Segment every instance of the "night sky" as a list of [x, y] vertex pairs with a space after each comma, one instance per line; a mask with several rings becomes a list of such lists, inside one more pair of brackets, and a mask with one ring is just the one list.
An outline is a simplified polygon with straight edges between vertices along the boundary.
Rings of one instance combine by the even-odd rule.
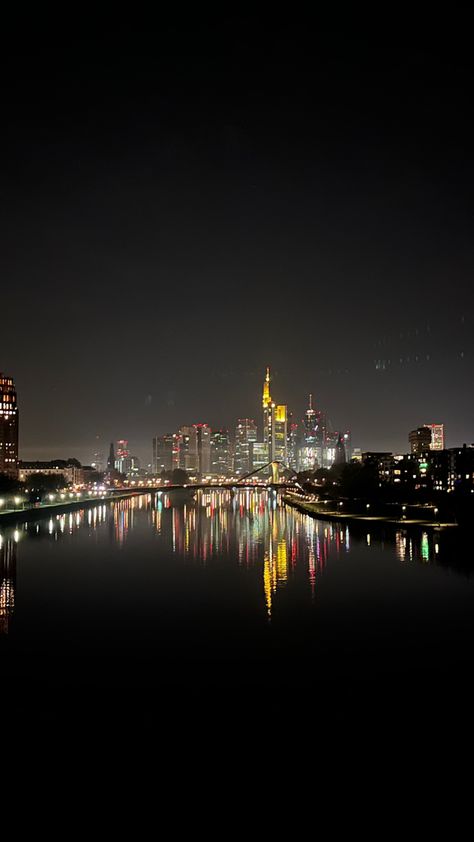
[[27, 459], [75, 456], [89, 463], [98, 442], [105, 453], [111, 439], [128, 438], [132, 451], [149, 463], [152, 436], [195, 422], [234, 427], [236, 417], [261, 417], [261, 387], [266, 364], [273, 369], [272, 395], [301, 418], [310, 390], [336, 428], [353, 429], [353, 445], [367, 449], [408, 450], [408, 431], [425, 422], [445, 422], [448, 446], [474, 441], [473, 352], [473, 94], [470, 46], [448, 31], [398, 37], [361, 30], [248, 17], [142, 25], [108, 25], [94, 34], [66, 23], [60, 36], [46, 28], [3, 29], [2, 86], [0, 369], [16, 378], [20, 409], [20, 456]]

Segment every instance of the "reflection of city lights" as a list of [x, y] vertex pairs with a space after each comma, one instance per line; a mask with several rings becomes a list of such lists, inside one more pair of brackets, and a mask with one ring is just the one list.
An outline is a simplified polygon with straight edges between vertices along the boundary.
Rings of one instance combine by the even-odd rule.
[[[235, 491], [212, 488], [200, 490], [189, 489], [180, 497], [176, 491], [147, 493], [103, 503], [99, 497], [90, 494], [91, 502], [88, 507], [73, 506], [75, 513], [57, 514], [42, 523], [41, 534], [49, 532], [52, 541], [62, 542], [66, 525], [76, 541], [76, 531], [86, 527], [90, 534], [96, 529], [115, 543], [116, 547], [126, 546], [136, 525], [150, 527], [160, 553], [164, 546], [169, 558], [172, 554], [190, 570], [192, 566], [203, 565], [215, 572], [217, 564], [234, 563], [239, 565], [239, 575], [258, 577], [260, 606], [263, 618], [280, 622], [279, 609], [284, 593], [292, 600], [301, 580], [305, 583], [305, 598], [309, 602], [316, 596], [327, 567], [336, 564], [346, 564], [351, 545], [350, 527], [343, 515], [329, 523], [286, 506], [280, 495], [273, 490], [236, 487]], [[404, 564], [411, 560], [427, 563], [439, 553], [439, 545], [433, 543], [429, 532], [412, 532], [401, 524], [395, 536], [395, 554]], [[366, 543], [377, 561], [377, 549], [381, 545], [376, 531], [373, 543], [370, 533], [366, 533]], [[11, 546], [19, 541], [23, 534], [16, 530], [9, 540]], [[29, 534], [39, 529], [39, 523], [30, 523]], [[0, 535], [0, 548], [6, 543]]]

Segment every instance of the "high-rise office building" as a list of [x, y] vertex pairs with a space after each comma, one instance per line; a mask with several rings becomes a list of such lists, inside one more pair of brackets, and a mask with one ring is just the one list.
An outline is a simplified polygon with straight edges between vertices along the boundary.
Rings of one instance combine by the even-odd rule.
[[199, 471], [199, 460], [198, 445], [197, 428], [193, 424], [192, 426], [183, 426], [179, 429], [180, 443], [180, 452], [179, 467], [189, 472], [196, 473]]
[[297, 470], [298, 464], [298, 451], [299, 435], [298, 424], [292, 421], [293, 415], [289, 412], [287, 446], [288, 460], [288, 466], [294, 470]]
[[153, 442], [152, 469], [155, 476], [159, 474], [163, 471], [169, 471], [173, 470], [179, 466], [179, 435], [170, 433], [160, 436], [153, 437]]
[[[251, 470], [255, 471], [263, 467], [269, 463], [268, 447], [266, 443], [256, 441], [251, 443], [250, 448], [250, 458]], [[265, 479], [265, 475], [263, 471], [260, 478]], [[270, 467], [266, 472], [267, 476], [270, 474]]]
[[274, 419], [273, 422], [273, 445], [272, 460], [280, 461], [287, 465], [288, 461], [287, 441], [288, 431], [288, 426], [287, 422], [288, 412], [286, 405], [275, 405], [273, 412]]
[[349, 430], [343, 433], [346, 461], [350, 463], [352, 456], [352, 446], [351, 431]]
[[251, 471], [251, 444], [257, 441], [257, 428], [253, 419], [244, 418], [238, 420], [235, 431], [235, 445], [234, 468], [234, 472], [236, 476], [242, 476]]
[[13, 379], [4, 375], [0, 371], [0, 472], [16, 479], [18, 475], [18, 435], [19, 417], [16, 392]]
[[263, 413], [263, 441], [267, 445], [270, 459], [271, 459], [273, 435], [273, 411], [274, 405], [270, 393], [270, 370], [267, 366], [263, 389], [262, 403]]
[[231, 455], [229, 431], [225, 428], [211, 433], [211, 473], [215, 476], [222, 476], [226, 477], [230, 474], [231, 466]]
[[114, 445], [112, 441], [110, 444], [109, 452], [109, 456], [107, 462], [107, 471], [110, 472], [115, 470], [115, 456]]
[[321, 465], [319, 459], [321, 456], [321, 449], [311, 445], [302, 444], [298, 449], [297, 470], [300, 471], [313, 471], [322, 466]]
[[263, 441], [267, 446], [270, 461], [281, 461], [287, 464], [288, 459], [287, 444], [288, 426], [287, 422], [288, 412], [286, 405], [276, 405], [273, 401], [270, 394], [270, 371], [267, 366], [263, 389], [262, 403], [263, 413]]
[[326, 429], [324, 437], [324, 444], [322, 450], [322, 467], [329, 468], [335, 463], [338, 444], [340, 435], [337, 431]]
[[338, 465], [341, 464], [345, 464], [347, 460], [346, 455], [344, 439], [344, 435], [339, 433], [336, 445], [335, 452], [334, 464]]
[[[308, 407], [302, 420], [303, 439], [302, 443], [303, 452], [301, 456], [302, 465], [298, 467], [301, 470], [311, 470], [310, 463], [316, 463], [316, 466], [322, 466], [324, 459], [324, 450], [326, 446], [326, 422], [324, 413], [320, 410], [315, 409], [313, 405], [313, 395], [310, 393]], [[303, 461], [305, 465], [303, 468]]]
[[421, 453], [430, 449], [432, 437], [431, 429], [427, 426], [422, 426], [409, 433], [409, 439], [410, 449], [412, 453]]
[[430, 429], [431, 433], [431, 437], [430, 450], [445, 450], [444, 431], [444, 424], [431, 423], [424, 425]]
[[126, 474], [130, 471], [130, 452], [128, 446], [128, 440], [118, 440], [116, 444], [115, 469], [121, 473]]
[[211, 428], [205, 423], [195, 424], [197, 440], [198, 460], [198, 467], [199, 473], [203, 476], [210, 474], [211, 468]]

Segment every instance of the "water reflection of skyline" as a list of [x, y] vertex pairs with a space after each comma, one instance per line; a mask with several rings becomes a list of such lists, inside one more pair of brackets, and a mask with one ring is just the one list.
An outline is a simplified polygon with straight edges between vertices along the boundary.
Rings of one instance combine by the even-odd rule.
[[[217, 559], [228, 559], [245, 568], [262, 566], [262, 587], [266, 613], [271, 617], [278, 590], [286, 588], [295, 576], [304, 576], [312, 599], [315, 594], [319, 577], [323, 574], [330, 557], [349, 552], [354, 541], [365, 545], [370, 554], [385, 546], [378, 533], [351, 535], [348, 523], [320, 521], [286, 506], [276, 492], [259, 489], [205, 490], [185, 495], [162, 492], [147, 494], [57, 515], [48, 519], [23, 524], [13, 529], [0, 531], [0, 635], [8, 633], [15, 606], [16, 568], [23, 538], [59, 541], [69, 538], [80, 530], [87, 529], [91, 534], [101, 529], [107, 529], [110, 541], [120, 549], [125, 545], [135, 527], [151, 527], [173, 554], [203, 566]], [[440, 561], [440, 533], [401, 529], [384, 540], [395, 549], [395, 557], [400, 563], [415, 562], [426, 564]]]
[[15, 603], [16, 567], [16, 563], [18, 536], [13, 535], [6, 539], [0, 533], [0, 634], [8, 634], [10, 621], [14, 611]]
[[284, 587], [295, 572], [296, 565], [304, 561], [311, 592], [314, 593], [317, 574], [322, 572], [326, 566], [330, 544], [334, 545], [337, 551], [349, 549], [349, 530], [333, 524], [323, 524], [294, 510], [286, 508], [275, 492], [247, 489], [234, 491], [201, 491], [190, 503], [175, 507], [166, 493], [158, 496], [153, 514], [153, 521], [158, 534], [164, 533], [166, 512], [171, 508], [172, 551], [205, 564], [214, 557], [234, 554], [240, 566], [250, 567], [263, 562], [263, 585], [267, 614], [271, 616], [273, 598], [278, 588]]

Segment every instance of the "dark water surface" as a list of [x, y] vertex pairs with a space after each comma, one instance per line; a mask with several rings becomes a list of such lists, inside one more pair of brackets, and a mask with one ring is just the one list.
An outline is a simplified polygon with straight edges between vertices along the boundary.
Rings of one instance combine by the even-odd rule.
[[0, 527], [0, 652], [4, 685], [24, 699], [56, 699], [66, 692], [88, 700], [117, 693], [122, 698], [146, 699], [149, 704], [177, 693], [217, 704], [222, 692], [239, 692], [249, 703], [262, 692], [272, 699], [297, 697], [313, 715], [328, 697], [371, 701], [377, 692], [408, 705], [416, 687], [417, 697], [432, 706], [437, 693], [461, 692], [471, 675], [474, 638], [474, 579], [469, 534], [457, 532], [429, 532], [318, 521], [285, 506], [272, 491], [211, 492], [145, 495], [11, 528]]

